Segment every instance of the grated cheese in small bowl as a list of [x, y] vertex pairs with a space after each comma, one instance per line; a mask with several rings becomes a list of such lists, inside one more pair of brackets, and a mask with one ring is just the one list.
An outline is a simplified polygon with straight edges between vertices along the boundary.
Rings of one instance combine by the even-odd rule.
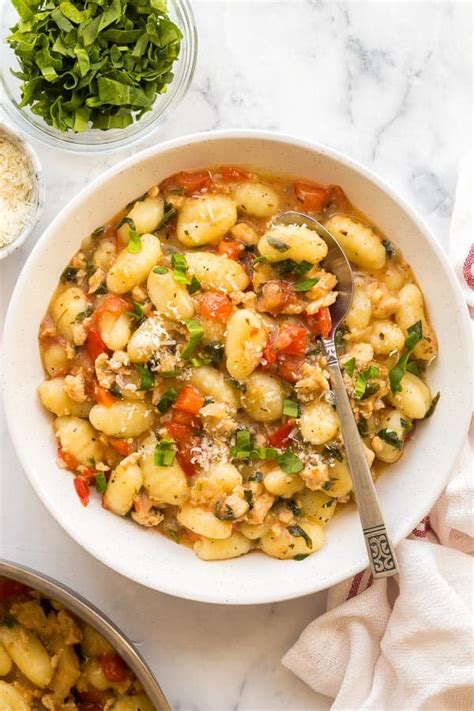
[[16, 134], [4, 125], [0, 125], [0, 259], [6, 256], [24, 242], [31, 232], [38, 218], [42, 200], [42, 185], [41, 180], [38, 176], [40, 171], [37, 157], [26, 143]]

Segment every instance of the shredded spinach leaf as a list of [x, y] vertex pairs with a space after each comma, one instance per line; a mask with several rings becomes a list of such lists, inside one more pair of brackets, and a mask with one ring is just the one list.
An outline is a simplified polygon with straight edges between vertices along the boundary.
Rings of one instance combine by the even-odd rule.
[[296, 537], [300, 537], [304, 539], [307, 547], [312, 549], [313, 545], [312, 541], [309, 535], [299, 525], [295, 524], [296, 525], [289, 526], [287, 529], [292, 536]]

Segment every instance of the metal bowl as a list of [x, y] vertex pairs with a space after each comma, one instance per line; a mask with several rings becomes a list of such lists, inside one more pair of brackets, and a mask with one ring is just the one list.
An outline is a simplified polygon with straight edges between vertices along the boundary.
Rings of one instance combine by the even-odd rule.
[[172, 711], [157, 681], [148, 665], [130, 641], [119, 628], [98, 609], [89, 602], [69, 588], [43, 574], [24, 566], [4, 559], [0, 559], [0, 575], [10, 578], [27, 585], [53, 598], [61, 603], [76, 615], [99, 631], [110, 643], [143, 685], [145, 692], [158, 711]]

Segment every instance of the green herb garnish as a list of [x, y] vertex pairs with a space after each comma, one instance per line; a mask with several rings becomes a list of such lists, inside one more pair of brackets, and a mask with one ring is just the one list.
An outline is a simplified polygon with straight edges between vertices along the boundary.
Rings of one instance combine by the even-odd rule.
[[304, 467], [304, 466], [300, 459], [289, 449], [284, 452], [276, 456], [276, 462], [285, 473], [290, 474], [295, 474], [300, 472]]
[[163, 466], [165, 467], [170, 466], [173, 464], [176, 454], [175, 448], [175, 444], [174, 440], [162, 439], [156, 444], [154, 452], [154, 464], [157, 466]]
[[433, 399], [428, 410], [425, 415], [423, 419], [427, 419], [431, 417], [433, 414], [436, 408], [440, 398], [440, 392], [438, 392], [433, 398]]
[[178, 253], [174, 253], [171, 257], [171, 262], [173, 270], [173, 277], [177, 283], [185, 285], [189, 285], [191, 282], [187, 274], [187, 269], [188, 267], [186, 259], [184, 255]]
[[107, 483], [105, 475], [103, 472], [98, 472], [95, 477], [95, 485], [96, 491], [100, 494], [104, 493], [105, 492], [107, 487]]
[[401, 451], [403, 444], [402, 440], [398, 436], [395, 431], [387, 428], [383, 428], [377, 432], [377, 436], [395, 448]]
[[186, 325], [190, 338], [186, 346], [181, 355], [184, 360], [189, 360], [193, 354], [200, 342], [204, 334], [204, 330], [200, 324], [196, 321], [189, 319], [187, 319], [182, 322]]
[[355, 357], [353, 357], [343, 363], [342, 362], [342, 367], [351, 378], [353, 374], [355, 367]]
[[268, 236], [267, 241], [270, 246], [277, 251], [281, 253], [288, 251], [289, 247], [290, 246], [281, 240], [273, 236]]
[[369, 380], [379, 376], [380, 372], [378, 368], [372, 365], [367, 368], [358, 374], [354, 387], [354, 398], [357, 400], [366, 399], [380, 390], [380, 385], [377, 383], [368, 383]]
[[194, 294], [195, 293], [200, 290], [202, 289], [201, 284], [197, 278], [193, 275], [191, 279], [190, 283], [187, 288], [190, 295]]
[[300, 407], [298, 402], [290, 399], [284, 399], [283, 404], [283, 415], [293, 418], [299, 417], [300, 411]]
[[162, 220], [161, 220], [156, 229], [159, 230], [165, 226], [172, 218], [176, 213], [176, 209], [171, 203], [166, 203]]
[[264, 477], [263, 478], [263, 473], [260, 471], [256, 471], [248, 477], [247, 481], [250, 482], [262, 482]]
[[75, 321], [81, 323], [92, 315], [93, 311], [93, 307], [91, 305], [87, 307], [85, 311], [81, 312], [76, 316]]
[[368, 437], [369, 432], [368, 431], [368, 423], [366, 419], [362, 418], [360, 418], [357, 422], [357, 426], [359, 433], [362, 438], [364, 438]]
[[2, 625], [8, 628], [11, 628], [18, 623], [15, 617], [10, 613], [6, 612], [3, 616], [1, 622]]
[[32, 113], [43, 118], [46, 123], [62, 132], [71, 131], [82, 132], [91, 127], [104, 130], [125, 128], [151, 110], [158, 94], [163, 93], [173, 78], [172, 67], [179, 54], [182, 34], [166, 13], [165, 0], [114, 0], [74, 3], [67, 0], [18, 0], [13, 2], [21, 20], [12, 28], [7, 40], [18, 58], [20, 70], [12, 73], [21, 80], [21, 107], [30, 106]]
[[294, 292], [305, 292], [311, 290], [318, 282], [320, 278], [309, 278], [311, 279], [301, 280], [297, 281], [294, 287]]
[[383, 245], [388, 259], [391, 259], [395, 251], [392, 244], [389, 240], [383, 238], [382, 243]]
[[153, 272], [160, 275], [166, 274], [169, 271], [168, 268], [161, 266], [160, 266], [153, 269]]
[[95, 238], [101, 235], [105, 230], [105, 226], [100, 226], [98, 227], [92, 231], [91, 236], [93, 238]]
[[293, 557], [293, 560], [297, 561], [301, 561], [307, 558], [310, 554], [298, 554]]
[[343, 456], [341, 451], [339, 447], [335, 445], [325, 445], [323, 448], [322, 453], [341, 462], [343, 461]]
[[136, 229], [134, 221], [130, 217], [126, 217], [122, 220], [121, 224], [127, 224], [129, 228], [128, 237], [129, 235], [129, 240], [127, 248], [130, 253], [137, 253], [141, 252], [142, 248], [142, 244], [140, 235]]
[[292, 536], [297, 537], [302, 537], [305, 541], [307, 547], [312, 549], [313, 545], [310, 536], [299, 525], [295, 524], [296, 525], [289, 526], [287, 529]]
[[254, 260], [251, 265], [252, 268], [255, 269], [255, 267], [259, 264], [268, 262], [268, 258], [262, 255], [261, 255]]
[[60, 279], [63, 283], [70, 281], [75, 281], [77, 275], [78, 269], [68, 266], [62, 273]]
[[417, 344], [423, 337], [421, 320], [419, 321], [408, 328], [408, 335], [405, 341], [405, 349], [396, 365], [389, 372], [390, 387], [393, 394], [397, 392], [401, 391], [401, 381], [407, 369], [408, 364], [408, 360], [413, 350]]
[[180, 370], [182, 369], [174, 369], [176, 370], [166, 371], [161, 371], [157, 374], [163, 378], [174, 378], [180, 375], [182, 371]]
[[153, 373], [149, 370], [147, 366], [140, 364], [135, 364], [135, 367], [138, 372], [140, 380], [140, 386], [138, 389], [141, 391], [152, 389], [154, 386], [154, 378]]
[[178, 391], [174, 388], [172, 388], [167, 390], [157, 404], [157, 407], [160, 412], [163, 413], [167, 412], [176, 400], [178, 396]]

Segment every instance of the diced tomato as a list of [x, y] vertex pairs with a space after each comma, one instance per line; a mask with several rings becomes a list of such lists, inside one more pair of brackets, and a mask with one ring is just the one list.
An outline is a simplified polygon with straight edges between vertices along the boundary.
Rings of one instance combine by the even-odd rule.
[[98, 382], [94, 380], [94, 398], [96, 402], [106, 407], [111, 407], [117, 400], [108, 390], [100, 386]]
[[331, 330], [332, 324], [331, 315], [328, 307], [323, 307], [314, 314], [307, 314], [305, 318], [306, 323], [311, 332], [315, 335], [327, 338]]
[[299, 378], [302, 365], [304, 361], [304, 358], [300, 356], [286, 355], [279, 358], [276, 371], [279, 376], [288, 382], [295, 383]]
[[261, 364], [264, 369], [270, 369], [276, 364], [277, 360], [278, 353], [272, 345], [268, 345], [264, 348], [262, 356]]
[[92, 315], [92, 322], [95, 326], [103, 314], [107, 313], [117, 315], [117, 316], [132, 309], [130, 303], [123, 298], [115, 294], [109, 293], [97, 304]]
[[84, 692], [80, 692], [79, 697], [79, 705], [78, 707], [79, 711], [103, 711], [105, 701], [103, 692], [96, 689], [92, 689], [92, 690]]
[[0, 601], [10, 600], [20, 598], [28, 595], [32, 590], [31, 588], [17, 581], [2, 576], [0, 579]]
[[304, 354], [307, 348], [308, 334], [307, 330], [305, 328], [289, 323], [284, 323], [280, 328], [278, 334], [275, 339], [274, 344], [275, 349], [286, 354], [293, 355], [300, 355]]
[[80, 477], [74, 477], [74, 486], [77, 494], [83, 506], [86, 507], [89, 503], [90, 498], [89, 495], [89, 483], [84, 478]]
[[342, 211], [348, 211], [350, 207], [350, 204], [342, 188], [338, 185], [329, 185], [329, 196], [328, 207], [339, 212]]
[[191, 427], [187, 424], [183, 424], [176, 422], [171, 421], [166, 424], [166, 428], [170, 435], [172, 439], [179, 443], [187, 441], [192, 435], [193, 431]]
[[132, 447], [126, 440], [118, 438], [109, 437], [109, 442], [112, 447], [123, 456], [127, 456], [133, 451]]
[[89, 330], [85, 343], [85, 347], [88, 354], [94, 363], [96, 359], [101, 353], [108, 351], [107, 347], [103, 341], [97, 329], [92, 326]]
[[57, 453], [59, 459], [65, 464], [68, 469], [75, 471], [80, 464], [78, 460], [67, 452], [62, 449], [63, 448], [58, 448]]
[[303, 209], [308, 211], [321, 212], [323, 211], [329, 199], [329, 189], [313, 183], [304, 181], [296, 181], [294, 184], [294, 188], [297, 199]]
[[200, 171], [181, 172], [174, 175], [168, 184], [173, 184], [183, 189], [186, 194], [191, 194], [200, 190], [209, 187], [211, 183], [211, 177], [209, 171], [205, 170], [198, 170]]
[[174, 405], [174, 410], [184, 412], [196, 416], [204, 404], [204, 397], [201, 392], [192, 386], [186, 385], [180, 393]]
[[102, 655], [99, 659], [102, 671], [107, 680], [113, 682], [119, 682], [126, 681], [128, 676], [127, 669], [125, 663], [120, 656], [115, 654], [116, 655]]
[[196, 472], [196, 468], [191, 460], [191, 456], [190, 447], [187, 445], [181, 445], [178, 451], [176, 456], [177, 460], [184, 472], [188, 476], [193, 476]]
[[204, 318], [214, 319], [222, 321], [227, 321], [230, 317], [233, 311], [233, 305], [229, 298], [221, 292], [210, 290], [199, 296], [198, 301], [198, 313]]
[[224, 238], [219, 242], [218, 249], [218, 254], [222, 255], [234, 260], [238, 259], [241, 254], [245, 248], [244, 244], [236, 240], [229, 238]]
[[232, 182], [242, 180], [246, 180], [250, 177], [249, 174], [243, 171], [238, 168], [231, 166], [224, 166], [221, 171], [223, 178], [226, 182]]
[[291, 432], [295, 429], [295, 425], [294, 420], [290, 419], [288, 421], [273, 432], [268, 436], [268, 444], [272, 447], [280, 449], [284, 447], [287, 443]]

